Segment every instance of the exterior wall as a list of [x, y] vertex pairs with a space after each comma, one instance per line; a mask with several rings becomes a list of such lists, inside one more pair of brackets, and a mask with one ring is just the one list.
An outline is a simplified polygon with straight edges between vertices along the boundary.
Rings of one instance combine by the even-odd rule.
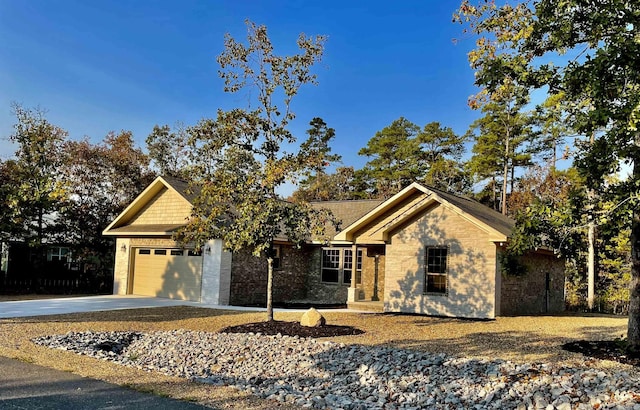
[[229, 305], [229, 296], [231, 276], [231, 253], [223, 249], [223, 241], [219, 239], [208, 241], [206, 246], [211, 250], [204, 253], [203, 258], [201, 302], [210, 304]]
[[325, 283], [321, 281], [322, 247], [314, 247], [311, 252], [309, 264], [306, 271], [306, 301], [328, 304], [347, 304], [348, 285], [333, 283]]
[[191, 205], [180, 195], [174, 191], [166, 188], [163, 188], [154, 199], [149, 202], [129, 223], [132, 225], [157, 224], [180, 224], [185, 223], [186, 219], [190, 216], [191, 210]]
[[[132, 279], [131, 273], [133, 260], [132, 249], [140, 247], [161, 247], [170, 248], [172, 247], [179, 248], [181, 244], [167, 237], [138, 237], [134, 238], [116, 238], [113, 294], [123, 295], [131, 293]], [[122, 245], [126, 245], [126, 251], [122, 251]]]
[[[114, 276], [113, 295], [126, 295], [128, 292], [128, 286], [131, 257], [131, 242], [129, 238], [116, 238], [115, 253]], [[123, 245], [127, 250], [122, 251]]]
[[[496, 245], [490, 241], [487, 233], [461, 216], [439, 204], [390, 233], [390, 241], [386, 249], [386, 264], [384, 298], [385, 311], [415, 313], [432, 315], [474, 318], [494, 318], [496, 314], [496, 284], [498, 280], [496, 270]], [[424, 294], [425, 268], [425, 246], [448, 246], [447, 294]]]
[[[538, 252], [526, 254], [520, 261], [526, 266], [526, 273], [522, 276], [502, 276], [501, 285], [501, 315], [530, 315], [559, 312], [564, 311], [564, 282], [565, 260], [549, 253]], [[549, 291], [546, 290], [547, 284], [547, 274], [549, 274]]]
[[[233, 253], [233, 262], [231, 266], [230, 297], [229, 303], [233, 305], [255, 305], [262, 306], [266, 305], [267, 267], [267, 262], [265, 258], [257, 258], [247, 251]], [[296, 249], [290, 246], [281, 246], [281, 268], [274, 271], [273, 296], [273, 303], [281, 303], [305, 299], [306, 294], [305, 287], [305, 277], [304, 273], [308, 271], [310, 256], [308, 249]]]
[[[361, 283], [359, 286], [361, 300], [373, 300], [374, 292], [376, 258], [372, 256], [367, 256], [367, 249], [363, 247], [363, 255], [362, 278]], [[383, 300], [384, 294], [385, 268], [385, 255], [383, 254], [378, 256], [378, 273], [377, 284], [378, 282], [377, 296], [378, 300]]]

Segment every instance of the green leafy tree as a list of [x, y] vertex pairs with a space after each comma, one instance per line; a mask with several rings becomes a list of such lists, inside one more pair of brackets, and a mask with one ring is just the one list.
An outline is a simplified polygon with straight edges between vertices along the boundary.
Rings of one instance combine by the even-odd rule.
[[470, 186], [470, 182], [460, 161], [464, 150], [464, 138], [456, 135], [451, 128], [443, 127], [437, 122], [429, 123], [422, 128], [402, 117], [388, 126], [377, 132], [359, 152], [359, 155], [364, 155], [371, 158], [363, 168], [357, 172], [357, 176], [369, 184], [362, 195], [379, 198], [388, 198], [413, 182], [421, 182], [447, 191], [466, 192]]
[[124, 131], [116, 135], [111, 132], [102, 143], [93, 145], [88, 139], [77, 141], [68, 141], [64, 146], [65, 161], [62, 167], [62, 173], [68, 196], [59, 217], [64, 223], [63, 233], [66, 241], [71, 244], [74, 258], [81, 266], [81, 273], [97, 284], [106, 287], [112, 282], [113, 239], [102, 235], [103, 229], [138, 195], [142, 188], [150, 183], [153, 175], [148, 168], [149, 159], [135, 146], [130, 132]]
[[17, 165], [15, 160], [0, 161], [0, 240], [9, 240], [18, 237], [22, 234], [23, 224], [19, 218], [19, 209], [17, 209], [17, 190], [19, 186]]
[[10, 140], [17, 145], [15, 159], [11, 165], [12, 179], [17, 184], [10, 190], [7, 198], [15, 224], [19, 226], [19, 231], [16, 231], [17, 237], [23, 239], [36, 249], [36, 271], [42, 255], [40, 251], [45, 240], [53, 238], [58, 234], [60, 229], [54, 214], [60, 211], [67, 194], [60, 173], [63, 158], [62, 148], [67, 136], [66, 131], [48, 122], [41, 110], [26, 109], [14, 103], [13, 108], [16, 120]]
[[528, 112], [523, 111], [526, 98], [518, 103], [504, 102], [490, 102], [483, 105], [481, 110], [485, 115], [472, 123], [467, 135], [475, 141], [468, 167], [478, 181], [490, 179], [490, 185], [493, 190], [493, 205], [496, 206], [495, 192], [497, 185], [497, 181], [502, 181], [500, 208], [503, 214], [509, 213], [507, 191], [513, 191], [514, 175], [516, 167], [529, 167], [532, 163], [530, 150], [534, 134], [531, 128], [531, 118]]
[[466, 137], [456, 135], [450, 127], [442, 127], [439, 122], [432, 122], [425, 125], [417, 137], [420, 147], [420, 157], [426, 168], [426, 174], [418, 179], [430, 186], [450, 192], [462, 194], [468, 193], [471, 187], [471, 180], [462, 161], [462, 157], [465, 151], [464, 143]]
[[225, 92], [236, 93], [243, 91], [254, 92], [255, 98], [247, 109], [238, 108], [227, 111], [219, 110], [216, 120], [204, 120], [189, 129], [191, 150], [197, 154], [198, 163], [193, 167], [194, 191], [198, 193], [189, 223], [178, 236], [182, 241], [203, 245], [209, 238], [223, 238], [227, 248], [233, 251], [248, 249], [256, 256], [267, 256], [267, 320], [272, 321], [273, 243], [277, 237], [286, 236], [290, 242], [298, 243], [307, 238], [312, 231], [321, 235], [327, 213], [312, 210], [308, 204], [282, 201], [276, 190], [287, 181], [291, 181], [324, 163], [326, 151], [322, 141], [328, 134], [321, 132], [312, 134], [296, 154], [284, 151], [285, 144], [295, 144], [296, 138], [287, 128], [295, 116], [290, 107], [293, 99], [304, 84], [316, 84], [316, 77], [311, 68], [322, 59], [325, 40], [324, 36], [308, 37], [301, 33], [296, 42], [300, 52], [289, 56], [282, 56], [275, 53], [266, 28], [247, 21], [247, 43], [241, 43], [226, 34], [224, 51], [216, 58], [221, 68], [218, 75], [223, 79]]
[[292, 201], [319, 201], [344, 200], [369, 199], [367, 195], [366, 190], [353, 167], [337, 167], [334, 173], [322, 174], [318, 174], [310, 184], [301, 184], [292, 195]]
[[326, 123], [321, 118], [317, 117], [310, 122], [311, 128], [307, 130], [308, 139], [301, 145], [300, 150], [304, 152], [317, 152], [318, 158], [309, 158], [311, 165], [308, 171], [304, 173], [304, 177], [300, 180], [297, 191], [293, 196], [294, 199], [309, 201], [317, 201], [333, 199], [336, 194], [341, 195], [337, 192], [333, 192], [338, 188], [330, 185], [337, 180], [326, 173], [326, 169], [330, 164], [330, 162], [337, 162], [341, 160], [341, 156], [336, 154], [331, 154], [330, 142], [335, 136], [335, 129], [327, 127]]
[[[541, 68], [556, 74], [538, 85], [545, 85], [552, 82], [561, 84], [568, 100], [573, 102], [571, 125], [580, 135], [594, 135], [593, 143], [583, 145], [578, 155], [577, 166], [585, 176], [590, 187], [602, 187], [607, 177], [618, 170], [621, 163], [633, 164], [633, 174], [620, 184], [626, 198], [636, 198], [640, 195], [640, 134], [637, 127], [640, 114], [640, 31], [637, 3], [625, 0], [614, 0], [599, 2], [589, 2], [571, 0], [560, 3], [548, 0], [541, 0], [534, 3], [536, 20], [529, 41], [521, 47], [522, 53], [532, 53], [537, 56], [549, 55], [553, 56], [568, 50], [576, 50], [580, 57], [563, 64], [545, 65]], [[640, 210], [637, 198], [625, 202], [632, 213], [630, 225], [631, 261], [631, 282], [628, 333], [629, 350], [636, 353], [640, 352]], [[578, 102], [589, 101], [589, 109], [581, 109]]]
[[[532, 30], [533, 18], [531, 9], [525, 4], [508, 4], [498, 7], [493, 0], [478, 2], [477, 6], [468, 0], [464, 0], [454, 16], [454, 20], [465, 25], [465, 32], [473, 34], [476, 38], [476, 47], [469, 53], [468, 58], [472, 68], [475, 72], [475, 84], [481, 88], [480, 92], [469, 99], [469, 106], [474, 109], [481, 109], [485, 116], [480, 120], [483, 124], [475, 123], [471, 129], [479, 128], [482, 136], [483, 129], [491, 129], [495, 134], [493, 138], [488, 138], [483, 141], [483, 151], [487, 149], [487, 145], [495, 140], [499, 146], [502, 154], [491, 158], [491, 164], [495, 158], [502, 169], [502, 187], [501, 210], [504, 215], [508, 213], [508, 194], [509, 180], [513, 181], [515, 166], [527, 164], [528, 156], [517, 150], [524, 142], [531, 137], [526, 126], [528, 114], [523, 111], [529, 100], [529, 92], [530, 56], [519, 52], [518, 47], [528, 39]], [[477, 164], [471, 167], [477, 169]]]
[[543, 103], [537, 106], [533, 115], [533, 122], [539, 129], [539, 135], [535, 143], [538, 145], [532, 150], [537, 154], [543, 156], [543, 160], [547, 161], [551, 168], [555, 168], [558, 160], [562, 158], [566, 159], [569, 153], [567, 148], [559, 157], [560, 145], [564, 143], [566, 138], [571, 134], [571, 130], [569, 126], [568, 111], [569, 108], [565, 99], [565, 93], [562, 91], [549, 95]]
[[361, 171], [370, 183], [372, 195], [381, 198], [388, 198], [417, 179], [423, 177], [426, 170], [423, 164], [419, 161], [420, 155], [420, 144], [417, 137], [420, 132], [419, 126], [402, 117], [393, 122], [388, 126], [377, 132], [357, 154], [371, 158]]
[[157, 171], [160, 175], [164, 175], [187, 179], [189, 160], [187, 149], [188, 138], [185, 127], [179, 126], [177, 131], [173, 132], [170, 126], [166, 125], [161, 126], [155, 125], [152, 131], [149, 135], [146, 140], [148, 155]]

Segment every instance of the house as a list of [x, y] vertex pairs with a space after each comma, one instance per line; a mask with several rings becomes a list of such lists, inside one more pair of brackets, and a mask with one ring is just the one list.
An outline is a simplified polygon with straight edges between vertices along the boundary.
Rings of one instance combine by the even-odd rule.
[[[339, 231], [329, 233], [330, 240], [312, 239], [299, 249], [282, 239], [276, 242], [274, 302], [304, 301], [322, 304], [340, 304], [370, 301], [386, 312], [401, 312], [443, 316], [490, 319], [500, 315], [536, 314], [563, 310], [564, 304], [564, 262], [549, 251], [541, 249], [521, 257], [527, 273], [520, 276], [504, 276], [500, 264], [514, 221], [475, 201], [414, 183], [385, 201], [374, 200], [318, 202], [312, 205], [330, 209], [342, 223]], [[192, 198], [185, 182], [170, 177], [158, 177], [105, 229], [104, 234], [116, 237], [116, 256], [114, 276], [114, 294], [137, 294], [221, 304], [255, 305], [264, 304], [266, 299], [266, 261], [247, 252], [229, 253], [220, 239], [210, 239], [202, 249], [183, 248], [171, 238], [173, 233], [182, 226], [190, 215]]]

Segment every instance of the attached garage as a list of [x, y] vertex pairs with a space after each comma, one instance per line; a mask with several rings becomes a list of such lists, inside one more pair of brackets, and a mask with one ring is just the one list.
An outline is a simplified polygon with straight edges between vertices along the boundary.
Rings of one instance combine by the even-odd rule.
[[200, 301], [202, 280], [202, 257], [200, 253], [192, 250], [157, 248], [134, 248], [133, 252], [134, 258], [132, 277], [132, 294], [193, 301]]
[[186, 223], [191, 214], [191, 199], [186, 182], [168, 177], [158, 177], [103, 231], [104, 235], [116, 237], [116, 254], [114, 270], [114, 294], [129, 294], [217, 304], [229, 304], [229, 296], [232, 254], [223, 249], [222, 241], [218, 239], [209, 240], [202, 249], [196, 249], [188, 244], [184, 245], [174, 241], [173, 234]]

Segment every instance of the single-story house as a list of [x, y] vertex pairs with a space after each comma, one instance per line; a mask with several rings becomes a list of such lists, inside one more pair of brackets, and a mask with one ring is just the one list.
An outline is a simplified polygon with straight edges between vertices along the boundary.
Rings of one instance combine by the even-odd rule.
[[[533, 314], [560, 311], [564, 308], [564, 261], [547, 250], [540, 249], [521, 258], [527, 273], [517, 276], [503, 275], [500, 261], [514, 225], [513, 220], [473, 200], [413, 183], [387, 200], [365, 200], [317, 202], [312, 205], [330, 209], [342, 223], [338, 232], [331, 231], [329, 240], [310, 240], [300, 249], [284, 240], [277, 241], [274, 282], [274, 301], [282, 303], [300, 301], [322, 304], [356, 304], [365, 300], [378, 305], [384, 312], [401, 312], [443, 316], [490, 319], [500, 315]], [[193, 196], [189, 195], [186, 182], [171, 177], [158, 177], [105, 229], [104, 234], [116, 237], [116, 256], [114, 276], [114, 293], [147, 295], [217, 304], [258, 305], [266, 302], [266, 261], [247, 252], [232, 253], [226, 250], [222, 240], [213, 238], [201, 249], [185, 248], [171, 238], [174, 232], [185, 224], [191, 213]]]

